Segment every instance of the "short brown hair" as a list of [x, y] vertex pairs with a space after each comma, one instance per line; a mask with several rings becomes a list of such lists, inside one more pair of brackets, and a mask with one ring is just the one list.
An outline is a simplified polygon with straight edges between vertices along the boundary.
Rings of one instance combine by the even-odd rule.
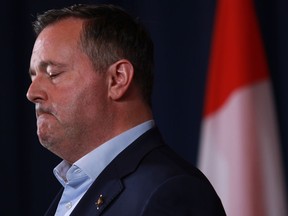
[[83, 32], [81, 33], [80, 42], [81, 47], [91, 60], [96, 70], [100, 71], [104, 71], [112, 64], [118, 60], [123, 59], [129, 60], [133, 65], [135, 73], [134, 80], [141, 90], [143, 98], [150, 104], [153, 85], [154, 50], [152, 40], [142, 24], [127, 13], [122, 8], [111, 5], [85, 5], [81, 4], [79, 5], [75, 5], [61, 9], [55, 9], [49, 10], [37, 16], [37, 18], [33, 24], [34, 30], [37, 36], [40, 34], [43, 29], [49, 25], [68, 18], [79, 18], [85, 20], [84, 23]]

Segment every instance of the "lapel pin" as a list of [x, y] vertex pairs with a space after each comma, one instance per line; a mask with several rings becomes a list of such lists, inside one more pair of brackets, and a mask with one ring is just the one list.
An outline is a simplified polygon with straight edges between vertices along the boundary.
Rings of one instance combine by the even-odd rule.
[[102, 194], [101, 194], [98, 199], [95, 203], [96, 207], [97, 205], [97, 210], [99, 210], [99, 209], [104, 203], [104, 198]]

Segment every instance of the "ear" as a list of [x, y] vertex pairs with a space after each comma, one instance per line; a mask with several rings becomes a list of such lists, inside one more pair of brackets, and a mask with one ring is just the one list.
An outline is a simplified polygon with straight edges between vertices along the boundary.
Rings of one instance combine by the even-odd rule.
[[109, 90], [108, 94], [111, 99], [116, 100], [120, 99], [127, 91], [127, 90], [131, 84], [133, 76], [134, 76], [134, 70], [133, 66], [130, 61], [123, 59], [116, 62], [109, 67], [108, 72], [108, 76]]

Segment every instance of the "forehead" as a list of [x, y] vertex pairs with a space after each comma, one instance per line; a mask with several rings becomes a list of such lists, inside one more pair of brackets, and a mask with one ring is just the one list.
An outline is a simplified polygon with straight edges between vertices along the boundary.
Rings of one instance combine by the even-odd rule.
[[60, 61], [58, 62], [64, 61], [70, 59], [75, 55], [80, 52], [79, 45], [79, 41], [80, 33], [82, 29], [83, 20], [79, 19], [72, 18], [68, 18], [50, 25], [43, 29], [41, 33], [38, 36], [35, 42], [32, 53], [31, 60], [31, 67], [32, 65], [36, 66], [40, 62], [46, 61], [44, 62], [51, 61]]
[[38, 46], [39, 45], [45, 45], [49, 43], [49, 45], [54, 44], [68, 42], [73, 43], [71, 42], [77, 43], [79, 39], [82, 28], [83, 20], [74, 18], [68, 18], [66, 19], [65, 19], [47, 26], [47, 27], [43, 29], [41, 33], [38, 36], [35, 42], [34, 48]]
[[53, 34], [56, 32], [60, 34], [60, 35], [64, 35], [66, 34], [72, 36], [78, 36], [82, 28], [82, 27], [84, 20], [79, 18], [75, 18], [71, 17], [73, 18], [66, 18], [62, 20], [58, 21], [47, 26], [40, 32], [39, 36], [41, 36], [43, 34], [47, 34], [51, 33]]

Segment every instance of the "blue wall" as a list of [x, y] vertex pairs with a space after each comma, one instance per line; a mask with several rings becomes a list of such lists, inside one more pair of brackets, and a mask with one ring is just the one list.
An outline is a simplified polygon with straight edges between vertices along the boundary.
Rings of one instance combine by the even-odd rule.
[[[155, 43], [156, 73], [153, 100], [153, 109], [156, 121], [168, 144], [192, 164], [196, 164], [205, 84], [215, 6], [217, 2], [213, 0], [182, 0], [177, 4], [171, 0], [162, 1], [158, 0], [140, 0], [98, 1], [77, 1], [77, 3], [116, 3], [125, 8], [131, 13], [140, 17], [149, 30]], [[1, 101], [0, 111], [1, 119], [0, 124], [1, 163], [4, 168], [1, 178], [2, 193], [5, 197], [0, 206], [0, 215], [42, 215], [60, 186], [53, 175], [52, 170], [60, 160], [41, 146], [37, 141], [34, 108], [24, 97], [30, 81], [28, 76], [29, 60], [34, 38], [32, 31], [31, 22], [36, 13], [52, 8], [65, 6], [76, 3], [75, 1], [63, 0], [52, 0], [45, 2], [23, 0], [19, 2], [15, 0], [4, 0], [2, 4], [1, 23], [1, 83], [0, 87]], [[288, 2], [284, 0], [267, 1], [259, 0], [255, 1], [267, 52], [276, 101], [280, 131], [283, 156], [287, 171], [288, 151], [288, 116], [286, 110], [288, 110], [288, 76]]]

